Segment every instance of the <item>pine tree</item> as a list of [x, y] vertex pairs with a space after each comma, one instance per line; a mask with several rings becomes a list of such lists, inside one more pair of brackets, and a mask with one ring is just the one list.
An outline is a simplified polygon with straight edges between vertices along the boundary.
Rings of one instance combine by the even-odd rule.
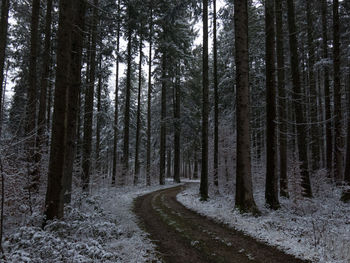
[[249, 212], [258, 213], [258, 211], [253, 196], [253, 191], [251, 173], [250, 139], [249, 85], [248, 40], [248, 4], [246, 0], [235, 0], [234, 5], [235, 52], [236, 64], [236, 68], [237, 110], [237, 126], [236, 173], [236, 189], [235, 206], [243, 212]]
[[296, 27], [295, 18], [294, 0], [287, 0], [288, 9], [288, 19], [289, 37], [290, 53], [291, 65], [293, 88], [293, 96], [295, 115], [296, 120], [297, 140], [299, 159], [301, 163], [301, 185], [303, 189], [303, 195], [307, 197], [312, 197], [312, 193], [309, 175], [309, 169], [307, 151], [307, 146], [305, 134], [306, 134], [306, 124], [303, 112], [301, 84], [300, 79], [299, 66], [298, 43], [296, 34], [298, 32]]
[[208, 0], [203, 0], [203, 61], [203, 82], [202, 105], [202, 164], [201, 173], [200, 188], [200, 192], [201, 200], [208, 200], [208, 110], [209, 106], [208, 95], [209, 90], [208, 67]]
[[265, 198], [267, 206], [273, 209], [277, 209], [280, 207], [278, 199], [278, 187], [277, 183], [278, 181], [276, 171], [275, 151], [276, 143], [276, 135], [275, 133], [276, 129], [275, 125], [276, 115], [275, 95], [276, 91], [275, 78], [275, 48], [274, 14], [274, 0], [266, 0], [265, 5], [265, 15], [266, 49], [265, 47], [266, 55], [266, 181]]

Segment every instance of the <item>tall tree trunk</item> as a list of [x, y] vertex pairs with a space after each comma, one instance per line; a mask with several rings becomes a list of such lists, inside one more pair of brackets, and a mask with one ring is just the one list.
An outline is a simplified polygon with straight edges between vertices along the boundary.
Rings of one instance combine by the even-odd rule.
[[165, 183], [165, 163], [166, 133], [166, 99], [167, 71], [166, 73], [167, 68], [166, 65], [167, 61], [166, 56], [167, 56], [166, 52], [163, 53], [162, 62], [162, 74], [161, 95], [161, 120], [160, 141], [160, 172], [159, 181], [160, 185], [164, 185]]
[[311, 136], [312, 170], [318, 169], [320, 164], [319, 139], [318, 127], [317, 120], [318, 122], [317, 115], [318, 111], [317, 110], [317, 96], [316, 83], [314, 71], [315, 57], [315, 51], [313, 31], [314, 31], [313, 19], [312, 10], [312, 5], [315, 1], [309, 0], [306, 1], [307, 23], [307, 32], [308, 54], [308, 68], [309, 74], [310, 106]]
[[[127, 65], [126, 88], [125, 102], [124, 107], [125, 107], [124, 114], [124, 125], [123, 158], [123, 168], [121, 181], [121, 185], [124, 185], [126, 182], [126, 177], [128, 176], [129, 172], [129, 136], [130, 114], [130, 108], [131, 78], [132, 56], [131, 51], [132, 47], [132, 30], [130, 26], [130, 24], [128, 30], [127, 60]], [[129, 5], [128, 9], [132, 8]], [[130, 19], [130, 15], [129, 13], [129, 17]]]
[[[326, 167], [328, 172], [328, 176], [331, 177], [332, 171], [332, 154], [333, 150], [332, 133], [332, 120], [330, 98], [329, 70], [328, 65], [324, 63], [324, 81], [325, 103], [325, 107], [326, 129]], [[322, 36], [323, 44], [322, 42], [323, 50], [323, 58], [328, 61], [328, 33], [327, 24], [328, 26], [327, 17], [327, 0], [322, 0]]]
[[117, 33], [117, 39], [116, 60], [116, 67], [115, 98], [114, 120], [114, 128], [113, 149], [113, 162], [112, 167], [113, 165], [112, 176], [112, 185], [115, 185], [117, 169], [117, 164], [118, 156], [117, 151], [118, 135], [118, 131], [119, 105], [119, 60], [120, 38], [120, 0], [118, 0], [118, 12]]
[[[47, 138], [45, 135], [46, 127], [46, 116], [47, 108], [46, 110], [47, 100], [47, 93], [48, 81], [50, 70], [50, 64], [51, 34], [52, 12], [52, 0], [47, 1], [46, 11], [45, 34], [45, 39], [43, 59], [43, 66], [41, 80], [41, 86], [40, 95], [39, 108], [37, 128], [36, 142], [37, 148], [35, 159], [36, 165], [40, 166], [42, 152]], [[35, 179], [37, 184], [39, 184], [40, 176], [39, 172]]]
[[181, 112], [180, 105], [181, 104], [180, 97], [181, 99], [180, 92], [180, 78], [179, 65], [177, 65], [177, 72], [175, 86], [175, 99], [174, 120], [175, 124], [174, 141], [174, 182], [179, 183], [180, 183], [180, 150], [181, 144], [180, 146], [181, 126], [180, 116]]
[[150, 173], [151, 159], [151, 110], [152, 88], [152, 51], [153, 23], [153, 13], [152, 0], [150, 2], [150, 21], [149, 28], [150, 26], [149, 37], [149, 58], [148, 79], [147, 110], [147, 140], [146, 161], [146, 183], [148, 187], [151, 183]]
[[[142, 32], [141, 31], [140, 36], [139, 57], [140, 55], [139, 62], [139, 66], [138, 87], [138, 96], [137, 113], [136, 134], [135, 155], [135, 159], [134, 182], [135, 186], [138, 183], [139, 179], [139, 162], [140, 136], [140, 132], [141, 112], [141, 98], [142, 78], [142, 61], [143, 57], [142, 48], [143, 45]], [[142, 24], [141, 27], [142, 29]]]
[[66, 117], [66, 112], [67, 94], [70, 80], [66, 76], [70, 76], [71, 54], [71, 43], [72, 29], [71, 22], [73, 19], [73, 1], [67, 0], [59, 0], [59, 23], [58, 32], [57, 55], [56, 81], [55, 88], [55, 94], [53, 120], [52, 128], [51, 147], [49, 163], [47, 189], [45, 203], [45, 221], [63, 217], [64, 211], [64, 204], [63, 200], [64, 196], [64, 191], [63, 180], [65, 169], [66, 133], [67, 128]]
[[95, 152], [96, 150], [95, 159], [96, 157], [95, 164], [96, 162], [95, 168], [98, 175], [101, 171], [100, 149], [101, 141], [101, 102], [102, 82], [102, 53], [100, 53], [99, 62], [98, 85], [97, 83], [97, 105], [96, 124], [96, 143]]
[[38, 30], [39, 21], [40, 5], [40, 0], [33, 0], [32, 3], [31, 28], [30, 47], [29, 77], [29, 84], [27, 92], [26, 112], [25, 133], [27, 137], [27, 162], [33, 165], [30, 169], [30, 176], [32, 176], [32, 185], [29, 187], [32, 187], [34, 191], [38, 191], [39, 175], [39, 168], [35, 162], [36, 148], [36, 124], [37, 84], [37, 72]]
[[306, 133], [306, 129], [305, 118], [303, 114], [303, 108], [302, 104], [303, 98], [300, 79], [299, 66], [299, 60], [297, 46], [298, 48], [297, 34], [297, 30], [295, 21], [294, 0], [287, 0], [288, 8], [288, 17], [289, 39], [291, 62], [292, 75], [293, 89], [293, 97], [295, 113], [297, 130], [297, 137], [299, 160], [301, 163], [301, 185], [303, 189], [303, 195], [306, 197], [312, 197], [311, 185], [310, 183], [308, 162], [307, 149], [307, 144], [305, 135]]
[[71, 54], [71, 81], [68, 92], [68, 99], [66, 115], [67, 115], [66, 146], [65, 162], [64, 183], [64, 203], [70, 203], [71, 201], [73, 166], [76, 154], [77, 140], [77, 132], [78, 114], [80, 105], [79, 101], [79, 97], [81, 89], [82, 54], [84, 34], [85, 22], [86, 0], [78, 0], [73, 3], [74, 20], [74, 24], [72, 37]]
[[218, 143], [219, 137], [218, 139], [219, 116], [219, 112], [218, 105], [219, 101], [218, 88], [218, 82], [217, 61], [217, 19], [216, 4], [216, 0], [213, 0], [213, 50], [214, 60], [213, 64], [214, 76], [213, 82], [214, 80], [214, 185], [218, 188], [219, 185], [218, 180]]
[[166, 172], [167, 178], [171, 178], [171, 148], [169, 144], [167, 152], [167, 174]]
[[334, 174], [334, 178], [339, 184], [342, 180], [343, 174], [343, 152], [342, 154], [343, 146], [342, 118], [341, 94], [340, 71], [340, 39], [339, 16], [339, 0], [333, 0], [333, 63], [334, 85], [334, 113], [335, 135], [335, 155]]
[[276, 142], [276, 129], [275, 125], [276, 117], [276, 109], [275, 100], [276, 96], [275, 71], [275, 48], [274, 11], [274, 0], [265, 0], [265, 18], [266, 48], [265, 47], [266, 55], [266, 181], [265, 198], [267, 206], [273, 209], [277, 209], [280, 207], [278, 197], [278, 188], [277, 181], [275, 152]]
[[[6, 92], [3, 90], [4, 80], [4, 75], [6, 55], [7, 39], [8, 27], [9, 5], [10, 5], [9, 0], [3, 0], [1, 6], [0, 30], [0, 108], [1, 110], [4, 106], [2, 103], [4, 95], [3, 93]], [[2, 112], [0, 114], [0, 137], [1, 139], [2, 131], [2, 117], [3, 119]]]
[[235, 50], [236, 66], [236, 88], [237, 92], [236, 97], [236, 111], [237, 117], [236, 121], [237, 132], [236, 183], [236, 189], [235, 206], [242, 211], [247, 212], [259, 213], [253, 197], [253, 191], [251, 171], [250, 140], [250, 114], [249, 91], [249, 74], [248, 33], [248, 5], [247, 0], [235, 0], [234, 3]]
[[280, 195], [284, 197], [289, 197], [288, 190], [287, 165], [287, 107], [286, 103], [285, 80], [285, 65], [284, 61], [283, 28], [283, 23], [282, 0], [275, 0], [275, 8], [276, 30], [277, 69], [277, 76], [278, 84], [277, 82], [278, 96], [279, 94], [278, 101], [279, 127], [279, 152], [280, 164], [279, 168], [280, 182]]
[[209, 91], [208, 66], [208, 0], [203, 0], [203, 80], [202, 103], [202, 166], [201, 170], [200, 191], [200, 195], [202, 200], [208, 200], [208, 109], [209, 105], [208, 96]]
[[91, 163], [92, 143], [92, 131], [93, 117], [94, 91], [95, 79], [96, 57], [97, 28], [98, 20], [98, 0], [94, 0], [94, 4], [92, 22], [92, 32], [90, 52], [90, 63], [89, 78], [87, 87], [86, 87], [84, 111], [84, 125], [83, 148], [83, 154], [82, 167], [83, 171], [82, 176], [82, 188], [84, 192], [89, 192], [90, 176]]

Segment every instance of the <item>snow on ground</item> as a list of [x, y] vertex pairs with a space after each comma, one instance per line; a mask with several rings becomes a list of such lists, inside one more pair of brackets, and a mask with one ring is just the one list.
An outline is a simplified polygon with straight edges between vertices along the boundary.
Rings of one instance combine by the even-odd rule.
[[330, 263], [350, 263], [350, 205], [339, 201], [341, 190], [333, 186], [326, 186], [319, 182], [314, 184], [314, 199], [281, 199], [281, 209], [274, 211], [264, 207], [264, 193], [263, 189], [255, 189], [255, 200], [262, 214], [259, 218], [249, 214], [240, 214], [234, 207], [234, 195], [211, 195], [209, 201], [205, 202], [201, 202], [199, 196], [199, 184], [194, 184], [177, 196], [178, 200], [187, 207], [203, 215], [213, 218], [247, 234], [274, 246], [278, 247], [287, 253], [315, 262]]
[[5, 237], [4, 247], [6, 262], [31, 262], [35, 263], [64, 262], [149, 262], [157, 259], [154, 246], [137, 224], [137, 218], [132, 212], [133, 200], [139, 196], [157, 190], [174, 186], [169, 183], [165, 186], [139, 187], [130, 186], [121, 188], [106, 187], [95, 190], [91, 196], [84, 198], [80, 195], [76, 195], [73, 199], [72, 205], [65, 210], [65, 219], [61, 221], [53, 221], [48, 223], [44, 230], [40, 226], [38, 216], [25, 226], [18, 229]]

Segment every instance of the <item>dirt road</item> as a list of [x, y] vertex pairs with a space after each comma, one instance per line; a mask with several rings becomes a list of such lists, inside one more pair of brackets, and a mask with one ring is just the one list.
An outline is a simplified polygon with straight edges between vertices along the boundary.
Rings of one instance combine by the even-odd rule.
[[169, 263], [199, 263], [203, 262], [212, 263], [230, 262], [241, 263], [249, 262], [280, 263], [286, 263], [307, 262], [295, 258], [282, 252], [275, 248], [249, 237], [238, 231], [229, 228], [223, 224], [219, 224], [209, 219], [187, 209], [176, 200], [176, 196], [185, 186], [179, 186], [173, 188], [157, 191], [137, 198], [135, 202], [134, 211], [140, 219], [143, 229], [149, 233], [151, 238], [157, 246], [158, 250], [163, 261]]

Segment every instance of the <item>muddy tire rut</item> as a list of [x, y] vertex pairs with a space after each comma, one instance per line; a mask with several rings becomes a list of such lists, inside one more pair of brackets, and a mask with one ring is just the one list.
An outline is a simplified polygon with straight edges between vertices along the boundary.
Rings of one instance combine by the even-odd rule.
[[176, 195], [184, 189], [185, 185], [157, 191], [137, 198], [134, 205], [134, 212], [139, 217], [141, 227], [148, 233], [150, 238], [156, 245], [160, 257], [163, 262], [170, 263], [205, 263], [222, 263], [226, 262], [243, 263], [249, 262], [276, 263], [287, 263], [308, 262], [296, 258], [264, 243], [256, 240], [242, 233], [194, 212], [186, 208], [176, 200]]

